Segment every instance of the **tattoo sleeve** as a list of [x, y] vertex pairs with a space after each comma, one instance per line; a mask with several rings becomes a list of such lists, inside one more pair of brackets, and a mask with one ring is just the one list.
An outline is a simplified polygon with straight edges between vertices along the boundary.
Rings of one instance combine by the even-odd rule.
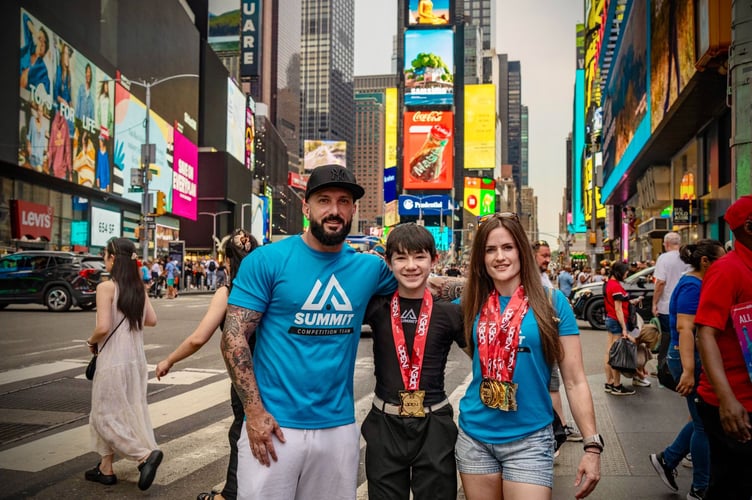
[[440, 300], [452, 301], [462, 296], [461, 295], [466, 281], [465, 278], [459, 277], [437, 277], [429, 278], [429, 286], [434, 297]]
[[236, 306], [228, 305], [221, 340], [221, 352], [232, 383], [241, 400], [247, 414], [250, 410], [263, 408], [261, 398], [255, 377], [251, 351], [249, 345], [249, 340], [255, 331], [262, 317], [261, 313]]

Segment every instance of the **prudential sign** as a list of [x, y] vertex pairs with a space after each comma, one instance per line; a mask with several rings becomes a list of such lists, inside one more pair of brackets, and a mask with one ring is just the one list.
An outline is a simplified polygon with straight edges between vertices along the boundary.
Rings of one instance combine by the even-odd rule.
[[260, 73], [260, 57], [261, 53], [260, 49], [261, 31], [261, 0], [242, 0], [241, 25], [241, 63], [240, 72], [241, 76], [258, 76]]

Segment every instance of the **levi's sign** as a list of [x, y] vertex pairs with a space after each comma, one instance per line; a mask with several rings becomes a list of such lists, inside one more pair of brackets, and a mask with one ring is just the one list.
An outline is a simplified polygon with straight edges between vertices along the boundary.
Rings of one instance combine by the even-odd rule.
[[241, 76], [258, 76], [260, 73], [260, 62], [261, 12], [261, 0], [242, 0], [241, 25], [241, 63], [240, 72]]

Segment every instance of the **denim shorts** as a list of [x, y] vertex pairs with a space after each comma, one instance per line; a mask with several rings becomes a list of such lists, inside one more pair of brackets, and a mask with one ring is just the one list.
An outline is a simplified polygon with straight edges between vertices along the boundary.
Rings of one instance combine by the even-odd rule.
[[618, 321], [609, 317], [605, 317], [605, 325], [608, 332], [612, 334], [622, 334], [622, 328]]
[[503, 480], [507, 481], [538, 485], [553, 488], [554, 438], [551, 425], [544, 428], [516, 441], [500, 444], [491, 444], [479, 442], [466, 434], [460, 428], [455, 448], [455, 454], [458, 471], [465, 474], [490, 474], [501, 473]]

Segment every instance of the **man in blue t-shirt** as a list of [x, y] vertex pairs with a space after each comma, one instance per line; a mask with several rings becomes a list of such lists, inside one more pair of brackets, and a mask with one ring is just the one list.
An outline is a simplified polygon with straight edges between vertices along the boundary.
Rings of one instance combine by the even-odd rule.
[[[354, 367], [365, 309], [372, 295], [393, 293], [397, 284], [383, 259], [375, 255], [358, 253], [343, 243], [350, 230], [357, 200], [365, 194], [352, 172], [341, 166], [325, 165], [313, 170], [308, 181], [302, 213], [310, 220], [310, 231], [258, 249], [244, 259], [233, 282], [222, 337], [222, 352], [232, 381], [244, 404], [246, 420], [238, 445], [238, 498], [304, 498], [313, 499], [356, 498], [360, 434], [355, 423], [353, 387]], [[252, 358], [247, 341], [254, 334], [257, 339]]]

